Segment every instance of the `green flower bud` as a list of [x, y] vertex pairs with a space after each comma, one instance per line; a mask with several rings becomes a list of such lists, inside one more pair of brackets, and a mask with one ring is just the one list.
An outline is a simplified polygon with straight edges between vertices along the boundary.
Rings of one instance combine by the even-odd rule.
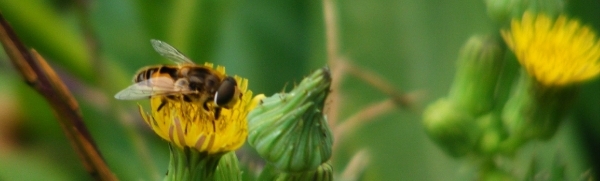
[[508, 23], [511, 19], [516, 18], [520, 18], [525, 11], [529, 10], [539, 12], [543, 12], [550, 15], [557, 15], [564, 11], [566, 5], [564, 0], [486, 0], [487, 12], [490, 18], [501, 24]]
[[494, 98], [496, 87], [503, 61], [502, 56], [504, 52], [499, 43], [495, 38], [488, 36], [473, 36], [466, 43], [461, 50], [457, 63], [457, 69], [454, 80], [449, 93], [448, 99], [464, 109], [474, 116], [490, 111], [494, 103]]
[[239, 167], [239, 162], [235, 153], [235, 152], [231, 151], [222, 156], [220, 160], [216, 169], [215, 176], [215, 180], [220, 181], [231, 181], [242, 180], [242, 175], [241, 177], [242, 172]]
[[331, 80], [328, 68], [324, 68], [314, 72], [310, 76], [303, 79], [302, 82], [289, 93], [279, 93], [267, 98], [263, 99], [259, 105], [249, 113], [248, 117], [249, 127], [248, 143], [257, 150], [262, 157], [273, 164], [279, 170], [296, 172], [313, 170], [331, 158], [333, 137], [325, 116], [322, 111], [326, 97], [329, 91]]
[[311, 171], [299, 172], [283, 172], [279, 171], [272, 165], [267, 165], [261, 174], [258, 180], [286, 181], [304, 181], [308, 180], [317, 181], [333, 181], [333, 169], [332, 165], [328, 162], [322, 164], [316, 169]]
[[468, 153], [474, 148], [479, 134], [479, 130], [474, 118], [469, 114], [454, 103], [446, 99], [441, 99], [426, 108], [423, 114], [423, 123], [427, 133], [431, 139], [450, 155], [455, 157], [462, 156]]
[[532, 139], [548, 139], [555, 133], [560, 122], [563, 118], [574, 99], [576, 91], [576, 87], [552, 87], [544, 86], [523, 72], [513, 91], [511, 96], [504, 107], [502, 115], [503, 122], [510, 135], [514, 139], [525, 141]]

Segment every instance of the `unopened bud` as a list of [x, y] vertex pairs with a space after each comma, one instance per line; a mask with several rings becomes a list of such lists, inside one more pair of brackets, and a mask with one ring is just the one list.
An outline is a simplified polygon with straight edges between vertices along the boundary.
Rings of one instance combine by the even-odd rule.
[[446, 99], [441, 99], [431, 105], [423, 112], [423, 123], [427, 133], [431, 139], [450, 155], [457, 157], [465, 155], [473, 149], [476, 142], [479, 131], [475, 121], [473, 117], [454, 103]]
[[252, 111], [248, 115], [249, 131], [248, 141], [251, 146], [255, 148], [260, 155], [280, 170], [297, 172], [313, 170], [331, 158], [333, 137], [325, 116], [323, 113], [324, 102], [328, 94], [331, 80], [328, 68], [324, 68], [316, 71], [309, 76], [303, 79], [302, 82], [289, 93], [279, 93], [267, 98], [262, 99], [260, 104]]
[[487, 112], [492, 108], [495, 99], [494, 97], [497, 83], [502, 68], [503, 60], [502, 56], [504, 52], [499, 43], [492, 36], [472, 36], [467, 42], [461, 50], [457, 63], [457, 69], [454, 80], [449, 93], [448, 99], [452, 101], [474, 116]]
[[565, 7], [565, 0], [486, 0], [487, 12], [490, 17], [491, 18], [500, 24], [508, 23], [511, 19], [516, 18], [520, 18], [526, 10], [538, 12], [543, 12], [550, 15], [557, 15], [564, 11]]

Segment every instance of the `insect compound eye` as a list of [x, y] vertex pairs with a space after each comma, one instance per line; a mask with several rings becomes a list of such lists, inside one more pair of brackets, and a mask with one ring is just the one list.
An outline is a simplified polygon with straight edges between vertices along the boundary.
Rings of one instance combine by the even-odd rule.
[[223, 81], [215, 94], [214, 99], [215, 104], [220, 107], [231, 108], [236, 103], [240, 96], [240, 91], [237, 87], [237, 82], [232, 77], [228, 76]]

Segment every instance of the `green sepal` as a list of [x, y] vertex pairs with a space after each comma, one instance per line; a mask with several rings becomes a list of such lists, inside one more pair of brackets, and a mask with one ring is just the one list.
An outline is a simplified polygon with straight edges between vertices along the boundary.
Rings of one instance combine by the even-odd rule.
[[239, 162], [236, 155], [234, 151], [232, 151], [223, 155], [220, 160], [216, 169], [215, 174], [215, 180], [220, 181], [238, 181], [242, 180], [242, 171], [241, 171], [239, 166]]
[[195, 180], [215, 180], [215, 174], [218, 163], [223, 154], [208, 154], [204, 152], [198, 152], [196, 149], [188, 147], [181, 148], [174, 145], [169, 144], [170, 152], [170, 160], [167, 174], [163, 181]]
[[511, 94], [511, 96], [505, 105], [502, 114], [502, 119], [505, 127], [510, 135], [511, 139], [522, 140], [518, 142], [523, 142], [527, 140], [538, 139], [548, 139], [553, 136], [557, 129], [559, 124], [569, 109], [574, 100], [577, 90], [577, 86], [559, 87], [551, 87], [545, 86], [539, 83], [533, 78], [529, 76], [526, 72], [522, 71], [519, 79]]

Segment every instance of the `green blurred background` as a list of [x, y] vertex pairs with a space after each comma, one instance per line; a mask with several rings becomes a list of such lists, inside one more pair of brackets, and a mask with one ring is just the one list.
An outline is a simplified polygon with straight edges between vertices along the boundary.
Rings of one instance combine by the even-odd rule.
[[[158, 180], [165, 174], [168, 160], [168, 145], [152, 132], [140, 118], [135, 101], [117, 101], [112, 97], [115, 93], [129, 85], [136, 70], [144, 66], [169, 63], [151, 49], [150, 39], [165, 40], [198, 63], [207, 61], [226, 66], [228, 73], [249, 78], [251, 91], [268, 95], [281, 91], [286, 84], [292, 85], [310, 72], [326, 64], [325, 35], [322, 1], [314, 0], [269, 1], [161, 0], [26, 0], [0, 0], [0, 10], [26, 44], [40, 52], [58, 72], [75, 95], [81, 107], [85, 121], [102, 153], [114, 173], [122, 180]], [[498, 28], [487, 15], [484, 0], [445, 1], [423, 0], [395, 0], [349, 1], [338, 0], [337, 4], [341, 54], [360, 67], [375, 72], [403, 91], [424, 91], [427, 95], [415, 103], [421, 107], [447, 94], [454, 72], [459, 47], [473, 34], [498, 34]], [[26, 86], [2, 51], [0, 58], [0, 180], [91, 180], [62, 132], [48, 104], [35, 92]], [[421, 112], [398, 109], [363, 125], [342, 142], [335, 152], [334, 170], [341, 172], [353, 154], [364, 148], [368, 149], [371, 159], [363, 180], [455, 180], [474, 179], [476, 168], [470, 167], [470, 160], [452, 158], [446, 155], [429, 140], [421, 126]], [[574, 110], [551, 141], [528, 144], [516, 157], [535, 157], [541, 160], [552, 160], [557, 153], [566, 164], [568, 178], [578, 178], [600, 161], [600, 80], [585, 83]], [[386, 99], [386, 95], [358, 78], [347, 76], [343, 81], [340, 92], [343, 96], [340, 122], [369, 105]], [[600, 30], [600, 2], [587, 0], [571, 0], [567, 7], [567, 13]], [[93, 38], [97, 46], [91, 49], [85, 38]]]

